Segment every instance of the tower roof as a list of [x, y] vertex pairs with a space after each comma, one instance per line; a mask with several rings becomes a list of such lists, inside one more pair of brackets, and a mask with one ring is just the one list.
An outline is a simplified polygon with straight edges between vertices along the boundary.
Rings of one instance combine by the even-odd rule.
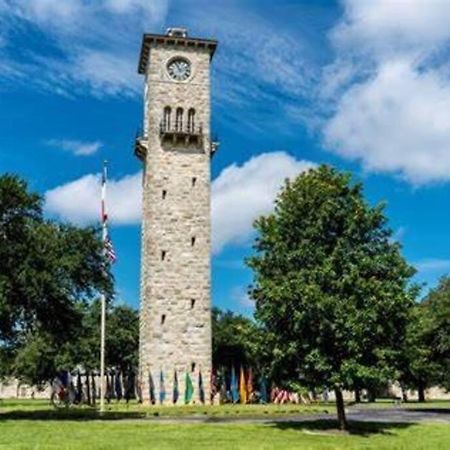
[[207, 39], [188, 37], [187, 32], [182, 33], [176, 32], [174, 33], [169, 30], [179, 30], [177, 29], [169, 29], [167, 34], [152, 34], [144, 33], [142, 42], [138, 67], [138, 74], [144, 74], [147, 66], [149, 55], [149, 51], [152, 44], [159, 44], [171, 46], [181, 46], [189, 48], [203, 48], [209, 50], [211, 59], [212, 58], [216, 49], [218, 43], [217, 40]]

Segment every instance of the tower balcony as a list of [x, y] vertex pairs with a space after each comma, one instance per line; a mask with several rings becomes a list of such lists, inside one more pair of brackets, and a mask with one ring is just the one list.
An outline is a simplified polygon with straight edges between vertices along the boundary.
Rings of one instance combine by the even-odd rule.
[[162, 140], [167, 141], [172, 141], [173, 143], [196, 144], [200, 144], [203, 139], [203, 130], [202, 125], [184, 124], [186, 125], [180, 124], [171, 125], [170, 123], [160, 122], [160, 129], [159, 133]]
[[[159, 134], [161, 139], [167, 142], [189, 144], [200, 145], [203, 141], [204, 134], [202, 126], [200, 125], [196, 127], [192, 126], [178, 127], [171, 127], [166, 125], [162, 122], [160, 125]], [[148, 139], [148, 134], [141, 129], [138, 129], [134, 141], [134, 153], [141, 161], [145, 161], [148, 149], [149, 142]], [[220, 145], [217, 135], [212, 135], [210, 142], [210, 154], [212, 158]]]
[[145, 160], [148, 148], [148, 138], [147, 133], [142, 132], [142, 130], [138, 130], [136, 133], [134, 145], [134, 152], [137, 157], [142, 161], [144, 161]]

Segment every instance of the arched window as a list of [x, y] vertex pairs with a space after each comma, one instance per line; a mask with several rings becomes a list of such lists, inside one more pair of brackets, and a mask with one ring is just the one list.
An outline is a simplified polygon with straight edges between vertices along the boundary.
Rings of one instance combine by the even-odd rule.
[[175, 127], [176, 131], [182, 131], [183, 127], [183, 108], [179, 107], [176, 111], [176, 120]]
[[170, 106], [166, 106], [164, 109], [163, 122], [163, 128], [166, 132], [166, 130], [170, 130], [171, 126], [171, 110]]
[[188, 111], [188, 132], [193, 133], [195, 128], [195, 110], [194, 108], [190, 108]]

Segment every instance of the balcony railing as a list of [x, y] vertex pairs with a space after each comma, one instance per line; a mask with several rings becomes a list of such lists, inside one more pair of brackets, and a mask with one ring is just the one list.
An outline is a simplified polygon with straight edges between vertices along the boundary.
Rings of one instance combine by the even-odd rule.
[[203, 132], [202, 125], [195, 125], [190, 123], [184, 124], [172, 124], [164, 122], [160, 122], [160, 135], [162, 139], [167, 139], [171, 140], [175, 142], [180, 141], [184, 141], [188, 143], [192, 142], [197, 143], [201, 142], [203, 136]]
[[138, 128], [136, 132], [134, 143], [134, 152], [137, 157], [142, 160], [145, 160], [147, 149], [148, 142], [147, 141], [147, 132], [142, 130], [141, 128]]

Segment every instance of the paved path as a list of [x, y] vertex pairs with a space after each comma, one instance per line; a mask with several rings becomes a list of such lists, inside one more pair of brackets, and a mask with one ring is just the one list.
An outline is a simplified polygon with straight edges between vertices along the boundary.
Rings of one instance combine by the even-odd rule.
[[360, 408], [354, 407], [348, 409], [348, 416], [349, 420], [355, 420], [369, 422], [401, 422], [405, 423], [420, 422], [426, 422], [430, 421], [437, 422], [450, 422], [450, 409], [428, 408], [421, 408], [419, 406], [415, 408], [394, 407], [377, 409], [375, 408]]
[[[382, 408], [365, 408], [351, 407], [347, 409], [347, 418], [349, 421], [372, 422], [406, 423], [433, 422], [450, 423], [450, 409], [430, 409], [391, 407]], [[336, 420], [335, 410], [331, 408], [329, 414], [293, 415], [264, 417], [245, 417], [241, 416], [227, 417], [218, 417], [196, 416], [172, 418], [170, 417], [150, 417], [144, 420], [161, 423], [216, 423], [220, 424], [235, 423], [247, 424], [256, 423], [289, 423], [308, 422], [320, 420]]]

